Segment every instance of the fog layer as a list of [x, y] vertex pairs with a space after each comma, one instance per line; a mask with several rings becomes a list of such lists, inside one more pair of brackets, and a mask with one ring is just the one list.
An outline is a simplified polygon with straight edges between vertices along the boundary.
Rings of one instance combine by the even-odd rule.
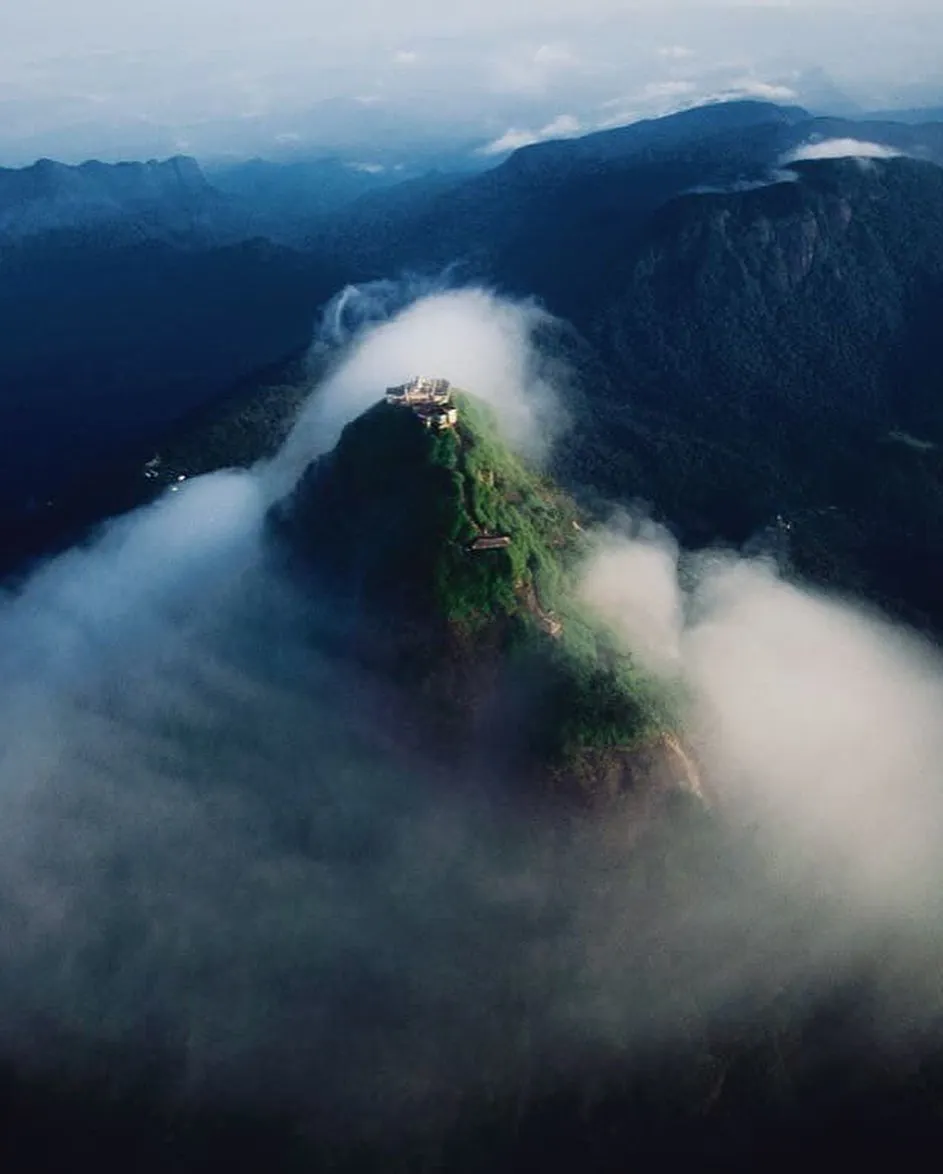
[[403, 749], [395, 733], [399, 701], [384, 684], [321, 652], [318, 638], [332, 614], [306, 583], [289, 579], [263, 525], [265, 504], [389, 384], [419, 370], [445, 376], [490, 400], [512, 437], [526, 447], [544, 435], [554, 366], [533, 347], [536, 311], [469, 290], [429, 296], [347, 342], [274, 466], [199, 478], [43, 568], [0, 606], [0, 1043], [23, 1064], [62, 1067], [113, 1045], [113, 1065], [158, 1069], [175, 1095], [246, 1097], [363, 1129], [437, 1118], [475, 1090], [512, 1091], [603, 1057], [636, 1057], [726, 1023], [754, 1023], [777, 993], [830, 991], [863, 967], [878, 975], [888, 1036], [938, 1008], [927, 977], [939, 956], [937, 922], [941, 671], [935, 653], [855, 608], [787, 586], [765, 564], [718, 557], [678, 569], [680, 553], [654, 528], [601, 534], [586, 570], [586, 597], [652, 669], [682, 683], [688, 706], [683, 735], [704, 763], [715, 810], [650, 843], [618, 805], [600, 814], [561, 817], [488, 798], [460, 757], [447, 770]]

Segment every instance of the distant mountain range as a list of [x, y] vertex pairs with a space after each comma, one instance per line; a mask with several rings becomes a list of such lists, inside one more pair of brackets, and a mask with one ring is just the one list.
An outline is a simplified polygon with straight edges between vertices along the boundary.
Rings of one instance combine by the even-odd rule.
[[108, 164], [92, 161], [74, 167], [44, 159], [24, 169], [0, 169], [0, 234], [6, 242], [63, 229], [111, 229], [123, 238], [186, 237], [214, 238], [231, 225], [226, 224], [228, 208], [218, 192], [210, 185], [196, 161], [182, 156], [159, 162]]
[[[59, 229], [109, 225], [139, 237], [200, 235], [217, 241], [325, 231], [327, 217], [365, 197], [388, 191], [394, 214], [403, 215], [403, 201], [396, 189], [410, 182], [415, 197], [416, 181], [430, 174], [426, 167], [352, 160], [339, 156], [280, 162], [257, 159], [214, 167], [208, 178], [195, 159], [179, 156], [167, 160], [110, 164], [90, 161], [74, 167], [46, 159], [21, 169], [0, 169], [0, 233], [9, 240]], [[549, 187], [556, 193], [585, 172], [672, 163], [680, 169], [677, 182], [730, 183], [758, 181], [796, 149], [834, 139], [873, 142], [916, 157], [943, 162], [943, 121], [933, 121], [933, 111], [910, 111], [906, 120], [872, 114], [860, 119], [815, 117], [800, 107], [782, 107], [756, 100], [712, 104], [572, 139], [543, 142], [516, 151], [495, 169], [487, 169], [483, 158], [470, 156], [466, 165], [449, 173], [462, 188], [461, 199], [447, 201], [455, 220], [473, 203], [486, 218], [489, 207], [506, 199], [529, 200], [531, 188]], [[408, 250], [410, 230], [427, 229], [426, 216], [442, 218], [439, 235], [429, 246], [441, 252], [459, 243], [443, 204], [429, 209], [413, 199], [401, 231]], [[363, 209], [363, 216], [376, 215], [382, 206], [374, 200]], [[442, 182], [429, 184], [429, 195], [441, 194]], [[465, 234], [475, 245], [476, 224], [471, 224]], [[359, 231], [363, 221], [355, 214], [352, 222]]]

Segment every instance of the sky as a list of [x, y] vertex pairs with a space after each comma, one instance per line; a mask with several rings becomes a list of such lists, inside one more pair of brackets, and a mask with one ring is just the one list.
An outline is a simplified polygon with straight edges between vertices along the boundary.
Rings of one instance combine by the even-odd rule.
[[517, 0], [398, 0], [44, 0], [0, 0], [0, 163], [21, 164], [45, 153], [67, 160], [94, 155], [106, 158], [184, 152], [207, 158], [224, 156], [454, 149], [487, 156], [538, 138], [566, 136], [663, 112], [720, 95], [750, 95], [845, 111], [943, 102], [938, 63], [943, 53], [943, 7], [935, 0]]

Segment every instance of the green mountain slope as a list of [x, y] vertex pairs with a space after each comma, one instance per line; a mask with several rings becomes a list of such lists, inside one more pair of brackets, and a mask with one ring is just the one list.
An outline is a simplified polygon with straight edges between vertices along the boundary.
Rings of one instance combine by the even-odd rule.
[[277, 524], [334, 602], [332, 628], [342, 641], [419, 699], [434, 728], [452, 745], [473, 746], [484, 741], [507, 752], [506, 763], [562, 789], [593, 795], [628, 789], [642, 774], [679, 772], [677, 750], [664, 751], [672, 725], [672, 702], [665, 690], [647, 677], [579, 603], [575, 590], [577, 570], [586, 542], [573, 501], [505, 447], [489, 409], [469, 395], [454, 394], [457, 423], [440, 431], [426, 427], [414, 410], [381, 402], [347, 426], [334, 452], [314, 464], [289, 503], [278, 511]]

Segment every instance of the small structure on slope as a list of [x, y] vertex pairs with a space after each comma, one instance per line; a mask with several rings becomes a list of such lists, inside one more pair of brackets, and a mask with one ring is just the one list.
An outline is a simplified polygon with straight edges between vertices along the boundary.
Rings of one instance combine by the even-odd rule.
[[468, 544], [467, 549], [474, 553], [484, 551], [504, 549], [508, 548], [511, 544], [511, 537], [507, 535], [479, 535]]

